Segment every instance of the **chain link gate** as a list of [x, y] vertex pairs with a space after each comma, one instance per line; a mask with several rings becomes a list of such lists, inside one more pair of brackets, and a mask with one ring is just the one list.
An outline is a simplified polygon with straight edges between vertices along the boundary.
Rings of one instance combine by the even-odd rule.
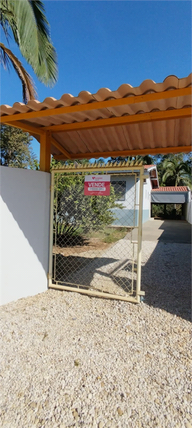
[[[135, 165], [127, 167], [125, 163], [117, 166], [82, 165], [75, 167], [66, 166], [65, 168], [52, 170], [51, 193], [50, 249], [49, 268], [49, 288], [73, 291], [96, 296], [112, 298], [129, 301], [136, 303], [140, 302], [140, 296], [144, 293], [140, 290], [141, 272], [142, 209], [144, 167]], [[101, 174], [110, 175], [110, 196], [84, 195], [84, 185], [85, 177], [91, 174], [95, 174], [98, 178]]]

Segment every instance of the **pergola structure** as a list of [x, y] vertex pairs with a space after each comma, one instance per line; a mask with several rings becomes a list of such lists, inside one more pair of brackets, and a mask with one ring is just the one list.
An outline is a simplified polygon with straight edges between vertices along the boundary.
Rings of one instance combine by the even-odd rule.
[[69, 94], [65, 94], [58, 100], [50, 97], [41, 102], [35, 100], [31, 101], [26, 105], [22, 103], [15, 103], [12, 107], [5, 105], [1, 106], [1, 122], [28, 132], [40, 142], [40, 170], [50, 172], [50, 158], [52, 154], [58, 160], [106, 157], [129, 156], [164, 153], [191, 152], [191, 146], [192, 74], [187, 77], [179, 79], [175, 76], [169, 76], [161, 83], [156, 83], [151, 80], [145, 80], [138, 88], [124, 83], [115, 92], [102, 87], [95, 95], [83, 90], [76, 98]]

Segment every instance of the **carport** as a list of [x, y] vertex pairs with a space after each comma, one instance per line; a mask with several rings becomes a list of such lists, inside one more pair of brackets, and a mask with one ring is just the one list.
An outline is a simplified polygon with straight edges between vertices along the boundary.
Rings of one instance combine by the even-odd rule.
[[191, 193], [188, 187], [186, 186], [180, 186], [176, 187], [172, 186], [168, 187], [159, 187], [155, 189], [152, 189], [151, 194], [151, 203], [153, 207], [153, 204], [163, 204], [164, 206], [164, 215], [166, 218], [166, 210], [167, 204], [174, 204], [175, 207], [177, 203], [182, 205], [182, 220], [186, 219], [187, 207], [187, 205], [190, 201], [191, 197]]
[[[9, 225], [6, 229], [10, 235], [13, 254], [10, 256], [10, 248], [4, 244], [5, 276], [6, 287], [13, 289], [13, 281], [18, 292], [13, 296], [11, 291], [2, 303], [34, 293], [34, 282], [39, 283], [39, 261], [41, 271], [44, 276], [44, 287], [47, 286], [48, 260], [48, 247], [47, 238], [49, 229], [50, 181], [50, 163], [51, 155], [58, 160], [127, 156], [163, 153], [191, 152], [191, 93], [192, 73], [187, 77], [180, 79], [175, 76], [169, 76], [161, 83], [156, 83], [151, 80], [145, 80], [140, 86], [135, 88], [128, 84], [121, 85], [115, 92], [102, 87], [95, 95], [83, 90], [76, 98], [69, 94], [65, 94], [58, 100], [50, 97], [41, 102], [34, 100], [25, 105], [17, 102], [11, 107], [6, 105], [1, 106], [1, 122], [28, 132], [40, 142], [40, 171], [8, 171], [4, 168], [2, 184], [4, 198], [3, 202], [5, 210], [3, 221], [4, 228], [9, 214], [9, 222], [13, 217], [16, 222], [12, 230]], [[25, 240], [19, 254], [18, 261], [15, 257], [18, 251], [18, 238], [14, 242], [15, 230], [19, 223], [18, 233], [25, 231]], [[38, 270], [36, 259], [24, 267], [23, 261], [29, 247], [38, 258]], [[35, 241], [37, 222], [39, 226], [38, 233], [38, 242]], [[31, 220], [28, 226], [26, 222], [27, 210]], [[42, 188], [42, 197], [35, 198], [36, 192], [40, 192]], [[9, 202], [6, 195], [7, 186], [13, 193], [9, 192]], [[12, 276], [9, 267], [12, 256]], [[15, 281], [15, 269], [19, 280]], [[39, 254], [40, 244], [43, 252]], [[16, 206], [12, 202], [14, 195]], [[29, 276], [29, 269], [34, 274]], [[19, 192], [22, 185], [23, 193]], [[6, 235], [6, 242], [10, 237]]]
[[161, 83], [156, 83], [151, 80], [146, 80], [138, 87], [133, 88], [130, 84], [122, 84], [115, 92], [101, 87], [95, 95], [83, 90], [76, 98], [69, 94], [65, 94], [58, 100], [50, 97], [41, 102], [34, 100], [25, 105], [21, 103], [15, 103], [12, 107], [5, 105], [1, 106], [1, 123], [16, 127], [28, 132], [38, 140], [41, 146], [40, 155], [40, 170], [50, 172], [50, 156], [52, 155], [58, 160], [106, 157], [129, 156], [163, 153], [191, 152], [191, 95], [192, 73], [188, 77], [180, 79], [175, 76], [169, 76]]

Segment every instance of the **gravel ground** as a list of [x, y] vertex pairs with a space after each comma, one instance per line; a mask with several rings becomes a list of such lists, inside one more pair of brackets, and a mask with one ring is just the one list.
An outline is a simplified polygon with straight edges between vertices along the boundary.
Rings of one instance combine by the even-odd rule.
[[36, 296], [19, 300], [1, 307], [1, 357], [0, 374], [1, 390], [0, 405], [1, 409], [0, 426], [4, 428], [66, 428], [73, 427], [114, 428], [118, 427], [139, 428], [192, 428], [192, 404], [191, 381], [192, 375], [191, 352], [190, 291], [190, 246], [186, 244], [170, 244], [145, 242], [143, 254], [142, 285], [146, 292], [146, 299], [139, 305], [117, 301], [92, 298], [74, 293], [50, 290]]

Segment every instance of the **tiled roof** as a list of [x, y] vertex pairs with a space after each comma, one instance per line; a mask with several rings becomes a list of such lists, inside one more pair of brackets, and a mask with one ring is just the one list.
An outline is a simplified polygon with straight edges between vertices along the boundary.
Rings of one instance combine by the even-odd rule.
[[[105, 88], [101, 88], [94, 94], [83, 90], [76, 98], [70, 94], [65, 94], [58, 100], [51, 97], [45, 98], [43, 102], [35, 100], [29, 101], [27, 105], [17, 101], [12, 107], [2, 104], [1, 109], [2, 122], [13, 121], [12, 124], [18, 120], [18, 126], [24, 125], [39, 141], [41, 132], [47, 131], [51, 132], [52, 138], [51, 153], [58, 159], [70, 157], [74, 158], [108, 156], [127, 156], [126, 151], [130, 154], [135, 151], [141, 154], [150, 153], [150, 150], [157, 149], [160, 154], [162, 149], [187, 146], [191, 145], [191, 119], [190, 114], [191, 96], [187, 89], [192, 85], [192, 74], [180, 80], [177, 76], [167, 76], [162, 83], [156, 83], [151, 80], [145, 80], [137, 88], [127, 84], [123, 84], [115, 91]], [[172, 90], [184, 90], [181, 96], [172, 96]], [[170, 114], [169, 120], [166, 119], [164, 113]], [[159, 92], [165, 96], [158, 97]], [[174, 117], [178, 110], [178, 117]]]
[[144, 165], [144, 169], [148, 169], [154, 167], [155, 169], [156, 165], [150, 164], [152, 165]]
[[186, 186], [168, 186], [164, 187], [159, 187], [155, 189], [152, 190], [152, 192], [188, 192], [188, 187]]

